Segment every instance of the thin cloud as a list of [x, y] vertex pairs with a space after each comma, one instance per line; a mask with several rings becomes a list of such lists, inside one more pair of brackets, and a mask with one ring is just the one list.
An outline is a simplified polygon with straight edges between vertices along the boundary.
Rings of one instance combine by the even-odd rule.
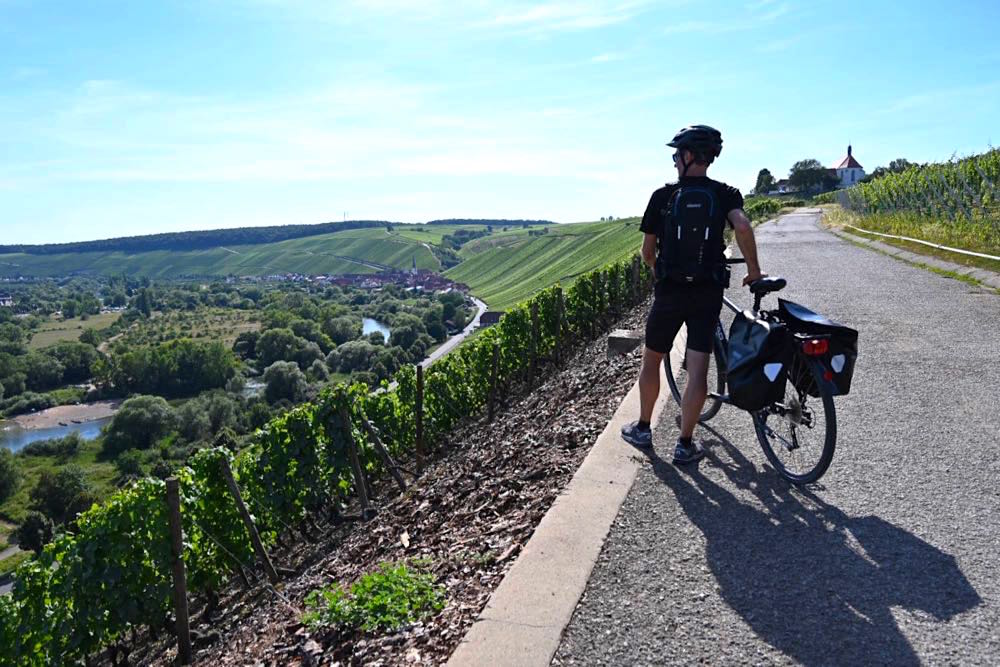
[[667, 34], [698, 33], [705, 34], [718, 34], [754, 30], [770, 24], [790, 12], [792, 8], [787, 4], [782, 4], [764, 13], [751, 15], [726, 21], [692, 20], [679, 22], [666, 27], [663, 31]]

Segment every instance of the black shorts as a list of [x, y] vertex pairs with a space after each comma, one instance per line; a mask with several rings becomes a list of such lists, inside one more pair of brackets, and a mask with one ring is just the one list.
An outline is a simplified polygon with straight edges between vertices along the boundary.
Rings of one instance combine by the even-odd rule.
[[645, 347], [664, 355], [672, 348], [674, 339], [683, 324], [687, 324], [687, 348], [699, 352], [711, 353], [713, 348], [713, 337], [718, 322], [722, 304], [720, 288], [717, 299], [714, 294], [672, 295], [676, 298], [656, 298], [647, 319], [645, 335]]

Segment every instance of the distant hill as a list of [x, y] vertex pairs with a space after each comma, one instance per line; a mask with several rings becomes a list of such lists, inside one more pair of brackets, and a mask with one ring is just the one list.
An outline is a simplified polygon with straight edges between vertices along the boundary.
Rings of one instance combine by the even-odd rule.
[[[349, 230], [381, 227], [400, 224], [387, 221], [355, 220], [339, 222], [239, 228], [167, 233], [71, 243], [0, 245], [0, 255], [17, 253], [33, 255], [52, 255], [74, 253], [118, 252], [131, 254], [161, 250], [176, 251], [199, 250], [237, 245], [254, 245], [274, 243], [292, 239], [329, 234]], [[432, 221], [428, 225], [473, 225], [514, 226], [555, 224], [549, 221], [533, 220], [474, 220], [453, 219]]]

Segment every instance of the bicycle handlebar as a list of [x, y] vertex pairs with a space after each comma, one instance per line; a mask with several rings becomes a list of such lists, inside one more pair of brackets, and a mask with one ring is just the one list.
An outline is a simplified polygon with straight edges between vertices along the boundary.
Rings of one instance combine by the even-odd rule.
[[746, 262], [745, 258], [740, 257], [738, 258], [726, 258], [725, 263], [730, 265], [735, 264], [745, 264]]

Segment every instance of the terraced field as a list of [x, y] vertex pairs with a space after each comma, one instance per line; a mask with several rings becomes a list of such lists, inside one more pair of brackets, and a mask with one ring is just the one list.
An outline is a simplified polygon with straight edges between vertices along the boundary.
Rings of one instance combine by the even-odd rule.
[[415, 259], [418, 268], [437, 270], [441, 266], [429, 248], [419, 241], [396, 233], [389, 234], [383, 227], [346, 231], [267, 244], [239, 246], [193, 251], [157, 251], [133, 254], [117, 252], [99, 253], [72, 253], [52, 255], [0, 254], [0, 276], [32, 275], [37, 276], [61, 276], [71, 273], [112, 275], [116, 274], [147, 275], [154, 278], [171, 278], [188, 276], [256, 275], [291, 272], [308, 274], [363, 273], [378, 271], [376, 264], [408, 269]]
[[610, 222], [578, 223], [548, 227], [547, 234], [532, 236], [525, 230], [511, 230], [473, 241], [462, 248], [460, 255], [465, 261], [444, 273], [447, 277], [470, 286], [472, 292], [488, 303], [491, 309], [504, 309], [557, 282], [568, 285], [580, 274], [637, 252], [641, 241], [637, 217]]

